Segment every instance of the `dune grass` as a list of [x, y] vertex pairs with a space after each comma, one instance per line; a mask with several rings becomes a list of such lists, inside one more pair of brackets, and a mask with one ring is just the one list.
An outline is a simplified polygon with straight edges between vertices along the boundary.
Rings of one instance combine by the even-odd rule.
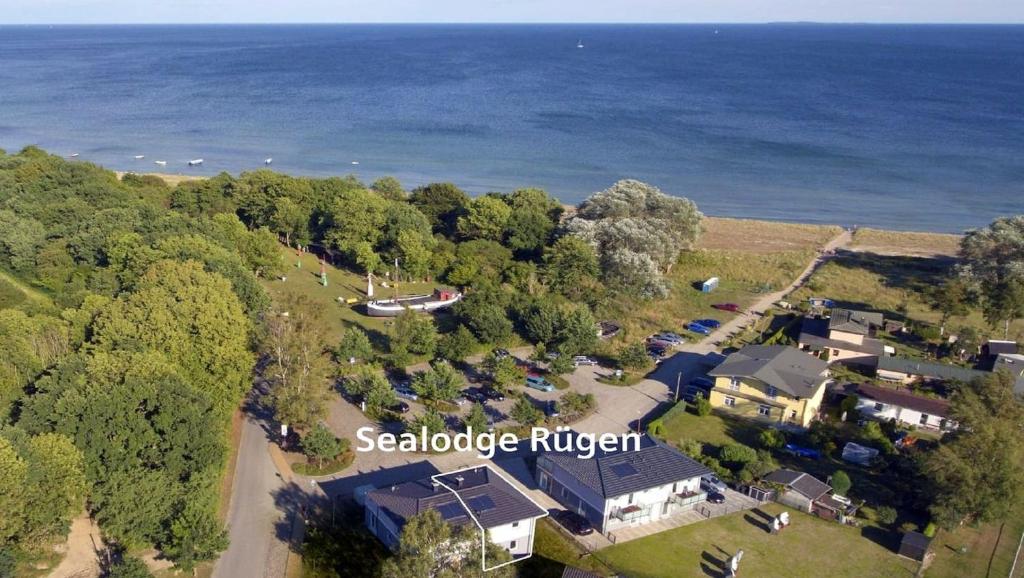
[[890, 231], [867, 228], [861, 228], [854, 233], [851, 247], [859, 251], [888, 255], [931, 256], [955, 256], [958, 252], [961, 235], [915, 232]]

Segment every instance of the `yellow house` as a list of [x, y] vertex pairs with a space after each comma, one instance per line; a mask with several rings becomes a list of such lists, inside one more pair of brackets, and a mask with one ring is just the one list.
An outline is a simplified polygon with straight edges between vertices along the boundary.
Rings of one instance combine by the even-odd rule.
[[807, 428], [818, 411], [824, 396], [828, 364], [818, 358], [791, 347], [778, 345], [774, 346], [750, 345], [728, 356], [722, 363], [708, 374], [716, 380], [708, 400], [714, 408], [770, 423], [789, 424]]

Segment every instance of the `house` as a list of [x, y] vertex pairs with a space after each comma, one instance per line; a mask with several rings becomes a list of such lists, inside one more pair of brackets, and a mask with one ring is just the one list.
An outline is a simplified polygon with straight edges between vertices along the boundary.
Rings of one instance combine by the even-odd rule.
[[848, 512], [850, 504], [845, 498], [838, 499], [833, 495], [831, 486], [804, 472], [785, 469], [781, 469], [768, 474], [763, 481], [777, 484], [783, 486], [783, 491], [775, 498], [781, 503], [807, 513], [811, 513], [827, 519], [835, 519]]
[[730, 355], [719, 365], [707, 374], [716, 380], [709, 397], [712, 407], [769, 422], [808, 427], [817, 413], [823, 399], [827, 378], [827, 363], [813, 356], [791, 347], [783, 346], [749, 345]]
[[909, 358], [895, 357], [882, 357], [877, 360], [876, 375], [881, 380], [894, 383], [909, 384], [917, 381], [928, 382], [947, 382], [951, 381], [968, 382], [986, 375], [984, 371], [969, 369], [942, 363]]
[[394, 550], [398, 545], [401, 532], [408, 519], [430, 509], [438, 511], [446, 522], [454, 526], [471, 525], [487, 530], [490, 541], [508, 550], [515, 560], [525, 558], [532, 554], [536, 520], [547, 515], [547, 511], [515, 487], [489, 466], [483, 465], [369, 491], [365, 496], [365, 513], [364, 520], [366, 527], [388, 547]]
[[1013, 355], [1019, 353], [1018, 345], [1015, 341], [1003, 340], [989, 340], [981, 346], [981, 352], [983, 357], [993, 359], [1000, 355]]
[[809, 316], [804, 318], [798, 340], [798, 346], [801, 350], [819, 353], [830, 362], [838, 362], [863, 365], [874, 365], [875, 360], [886, 353], [884, 343], [874, 337], [876, 331], [884, 325], [883, 314], [844, 309], [834, 309], [829, 317], [825, 318]]
[[676, 449], [648, 436], [640, 438], [639, 450], [625, 451], [620, 443], [619, 448], [606, 452], [599, 452], [591, 459], [578, 458], [575, 454], [562, 452], [542, 452], [537, 459], [538, 486], [562, 505], [586, 518], [598, 531], [605, 533], [624, 527], [646, 524], [695, 507], [706, 499], [706, 494], [700, 490], [700, 476], [711, 473], [708, 468], [681, 453]]
[[859, 384], [847, 388], [847, 392], [857, 396], [858, 400], [856, 408], [864, 416], [884, 421], [893, 420], [906, 425], [933, 430], [948, 431], [956, 428], [956, 424], [947, 420], [950, 403], [946, 400], [917, 395], [909, 391], [865, 384]]

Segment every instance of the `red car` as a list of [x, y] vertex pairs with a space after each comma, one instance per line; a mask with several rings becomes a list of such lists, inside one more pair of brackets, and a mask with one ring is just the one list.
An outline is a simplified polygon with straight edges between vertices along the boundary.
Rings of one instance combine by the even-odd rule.
[[741, 310], [738, 304], [732, 303], [720, 303], [716, 304], [713, 304], [712, 307], [719, 310], [737, 313]]

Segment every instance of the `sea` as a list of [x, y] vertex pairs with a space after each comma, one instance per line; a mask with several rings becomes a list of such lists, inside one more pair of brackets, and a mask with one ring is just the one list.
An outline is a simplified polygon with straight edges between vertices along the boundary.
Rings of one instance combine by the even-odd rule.
[[567, 203], [576, 203], [620, 179], [635, 178], [694, 201], [710, 215], [946, 232], [982, 226], [997, 216], [1024, 213], [1024, 25], [794, 25], [422, 25], [0, 26], [0, 147], [12, 152], [30, 144], [117, 170], [205, 175], [270, 168], [299, 176], [354, 175], [367, 182], [385, 174], [398, 177], [407, 188], [448, 180], [474, 194], [540, 186]]

